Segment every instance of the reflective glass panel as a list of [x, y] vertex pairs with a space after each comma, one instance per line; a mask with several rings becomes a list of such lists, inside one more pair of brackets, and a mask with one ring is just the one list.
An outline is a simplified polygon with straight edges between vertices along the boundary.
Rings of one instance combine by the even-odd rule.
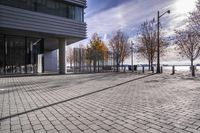
[[10, 6], [27, 10], [39, 12], [48, 14], [58, 16], [67, 18], [72, 19], [74, 20], [83, 22], [84, 21], [83, 16], [83, 11], [84, 7], [83, 7], [73, 4], [62, 1], [54, 0], [0, 0], [0, 4], [8, 6]]

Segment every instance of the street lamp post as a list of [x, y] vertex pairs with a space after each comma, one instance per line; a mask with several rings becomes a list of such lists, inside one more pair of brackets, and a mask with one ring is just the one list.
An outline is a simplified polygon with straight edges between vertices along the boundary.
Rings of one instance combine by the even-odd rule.
[[160, 28], [160, 18], [167, 13], [169, 14], [170, 12], [170, 10], [167, 11], [160, 15], [160, 13], [158, 10], [157, 21], [158, 21], [157, 26], [157, 31], [158, 29], [157, 34], [157, 69], [156, 73], [160, 73], [161, 72], [160, 67], [160, 32], [159, 34], [160, 30], [159, 32]]

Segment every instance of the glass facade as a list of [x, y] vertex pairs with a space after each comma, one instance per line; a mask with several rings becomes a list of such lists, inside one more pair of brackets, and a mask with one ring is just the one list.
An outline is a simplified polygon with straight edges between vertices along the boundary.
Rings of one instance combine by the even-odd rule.
[[38, 56], [43, 53], [44, 47], [44, 43], [43, 39], [37, 38], [26, 37], [16, 36], [4, 35], [0, 35], [0, 74], [18, 74], [33, 73], [37, 73], [38, 71]]
[[83, 7], [69, 3], [63, 1], [57, 0], [0, 0], [0, 4], [8, 6], [10, 6], [27, 10], [34, 11], [47, 14], [63, 17], [71, 19], [82, 22], [84, 21], [84, 7]]

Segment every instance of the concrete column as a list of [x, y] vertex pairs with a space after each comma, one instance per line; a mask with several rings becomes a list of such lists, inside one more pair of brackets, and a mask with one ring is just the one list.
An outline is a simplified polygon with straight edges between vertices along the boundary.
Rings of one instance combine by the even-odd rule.
[[59, 38], [59, 74], [65, 74], [65, 39], [61, 38]]

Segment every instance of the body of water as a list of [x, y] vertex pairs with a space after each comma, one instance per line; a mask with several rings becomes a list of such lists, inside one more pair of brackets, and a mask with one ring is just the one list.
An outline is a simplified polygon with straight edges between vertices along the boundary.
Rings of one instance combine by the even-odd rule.
[[[175, 66], [175, 70], [178, 71], [190, 71], [190, 66]], [[172, 70], [172, 66], [163, 66], [163, 70]], [[196, 70], [200, 70], [200, 66], [195, 66], [196, 68]]]

